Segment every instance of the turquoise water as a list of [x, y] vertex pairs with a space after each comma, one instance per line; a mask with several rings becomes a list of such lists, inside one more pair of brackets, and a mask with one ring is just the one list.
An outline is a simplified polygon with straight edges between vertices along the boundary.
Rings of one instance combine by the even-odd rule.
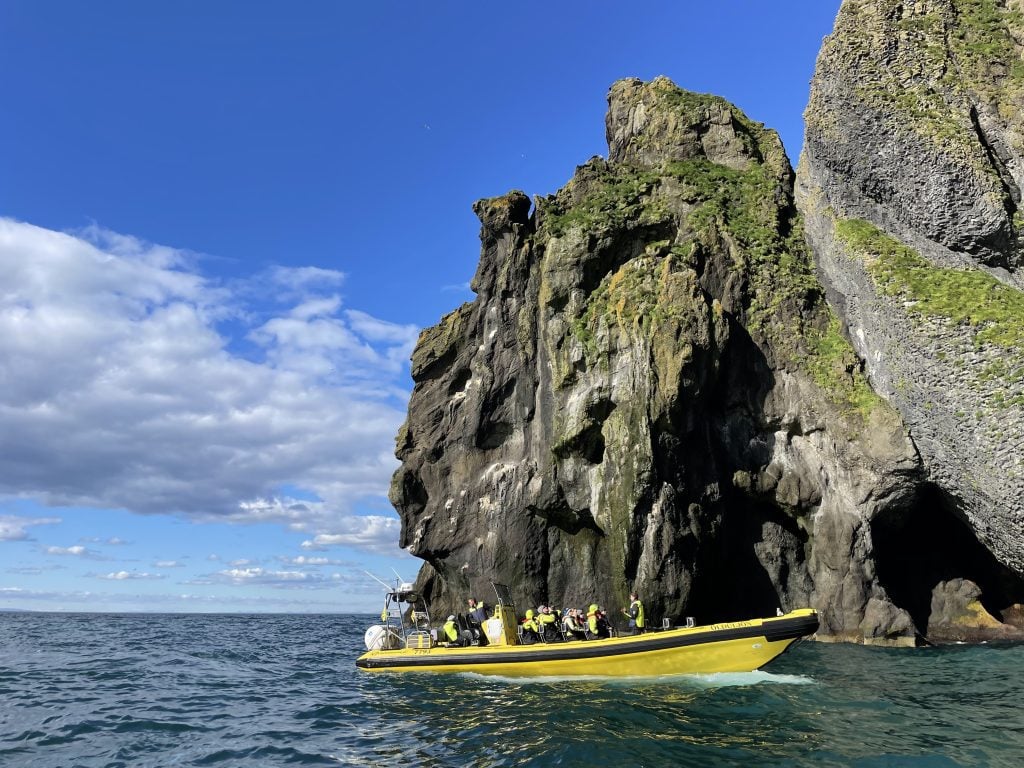
[[762, 672], [652, 680], [508, 680], [476, 676], [374, 675], [354, 669], [368, 617], [340, 616], [73, 615], [0, 613], [0, 766], [341, 766], [1024, 766], [1024, 646], [959, 646], [906, 651], [803, 643]]

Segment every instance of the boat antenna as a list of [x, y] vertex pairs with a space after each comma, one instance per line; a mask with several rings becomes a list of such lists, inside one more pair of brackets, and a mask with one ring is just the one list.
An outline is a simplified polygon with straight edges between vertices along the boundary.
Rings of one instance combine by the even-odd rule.
[[393, 588], [385, 582], [375, 576], [367, 571], [364, 570], [364, 573], [382, 585], [389, 593]]
[[401, 583], [406, 583], [406, 581], [397, 571], [393, 566], [392, 570], [396, 577], [399, 581]]

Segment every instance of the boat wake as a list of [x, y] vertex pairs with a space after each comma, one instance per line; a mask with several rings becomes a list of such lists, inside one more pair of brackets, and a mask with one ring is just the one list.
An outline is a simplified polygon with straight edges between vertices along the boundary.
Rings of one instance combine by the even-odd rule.
[[589, 682], [602, 684], [612, 687], [631, 687], [654, 684], [663, 685], [676, 685], [687, 688], [708, 689], [730, 687], [744, 687], [767, 684], [780, 685], [812, 685], [817, 683], [812, 677], [788, 674], [775, 674], [763, 671], [748, 672], [649, 676], [635, 676], [619, 677], [593, 675], [516, 677], [496, 675], [488, 675], [472, 672], [458, 673], [463, 677], [478, 681], [499, 682], [517, 685], [542, 684], [554, 684], [566, 682]]

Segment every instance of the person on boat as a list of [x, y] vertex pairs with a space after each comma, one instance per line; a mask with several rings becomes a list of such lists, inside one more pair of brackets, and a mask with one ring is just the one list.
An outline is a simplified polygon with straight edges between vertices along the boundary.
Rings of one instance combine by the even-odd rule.
[[525, 617], [522, 623], [521, 642], [524, 644], [533, 644], [540, 641], [540, 628], [538, 623], [534, 617], [535, 615], [533, 609], [528, 609], [525, 614]]
[[447, 645], [452, 646], [461, 646], [466, 645], [465, 639], [462, 635], [456, 623], [456, 619], [455, 615], [449, 615], [445, 623], [442, 628], [443, 638]]
[[586, 635], [583, 623], [581, 620], [582, 616], [582, 610], [571, 608], [566, 611], [562, 624], [564, 632], [567, 638], [572, 638], [578, 640], [586, 640]]
[[597, 604], [591, 604], [588, 609], [587, 615], [586, 638], [590, 639], [609, 638], [610, 634], [608, 623], [604, 617]]
[[467, 618], [467, 622], [469, 625], [470, 631], [478, 645], [485, 646], [488, 642], [484, 626], [489, 617], [486, 605], [483, 601], [478, 601], [474, 598], [468, 598], [467, 603], [469, 611]]
[[486, 605], [483, 601], [478, 601], [474, 598], [469, 598], [467, 602], [469, 610], [469, 616], [478, 624], [482, 625], [489, 617], [489, 612]]
[[622, 610], [623, 614], [629, 617], [629, 627], [633, 635], [644, 634], [646, 624], [643, 603], [639, 600], [637, 592], [630, 592], [630, 599], [631, 602], [629, 608]]
[[557, 628], [557, 619], [550, 606], [543, 605], [538, 608], [537, 622], [539, 627], [539, 632], [542, 638], [546, 642], [554, 642], [562, 639]]

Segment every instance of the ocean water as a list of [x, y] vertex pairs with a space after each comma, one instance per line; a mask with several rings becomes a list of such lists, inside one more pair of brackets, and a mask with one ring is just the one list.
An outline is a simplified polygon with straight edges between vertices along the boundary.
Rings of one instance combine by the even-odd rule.
[[393, 675], [364, 673], [353, 666], [369, 616], [0, 614], [0, 766], [62, 767], [121, 766], [608, 766], [1024, 766], [1024, 646], [961, 646], [899, 650], [803, 643], [761, 672], [636, 680], [554, 679], [528, 681], [467, 675]]

